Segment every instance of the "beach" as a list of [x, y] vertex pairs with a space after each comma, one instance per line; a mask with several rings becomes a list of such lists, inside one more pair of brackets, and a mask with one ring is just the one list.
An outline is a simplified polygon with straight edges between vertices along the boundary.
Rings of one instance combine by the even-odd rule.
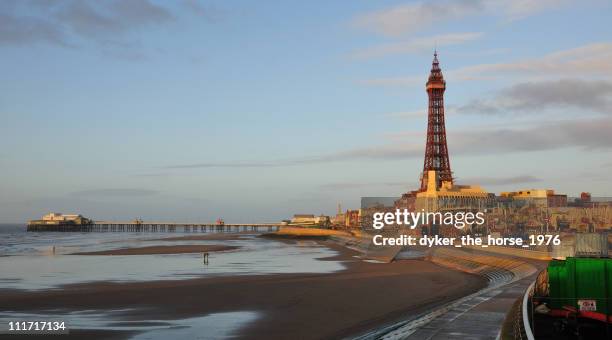
[[[342, 261], [346, 269], [330, 273], [305, 273], [246, 275], [227, 275], [171, 281], [163, 280], [144, 282], [95, 282], [64, 285], [58, 289], [31, 291], [6, 289], [0, 291], [0, 305], [6, 310], [17, 312], [72, 311], [94, 310], [99, 311], [120, 311], [112, 316], [122, 321], [176, 320], [222, 313], [249, 311], [256, 313], [257, 318], [232, 331], [233, 335], [247, 339], [284, 339], [289, 338], [312, 339], [338, 338], [357, 335], [368, 330], [408, 318], [435, 306], [466, 295], [485, 286], [487, 282], [481, 277], [444, 268], [424, 260], [402, 260], [389, 263], [369, 263], [356, 258], [357, 253], [329, 241], [317, 242], [336, 251], [336, 255], [320, 261]], [[120, 339], [133, 337], [134, 331], [116, 330], [81, 329], [61, 338]]]

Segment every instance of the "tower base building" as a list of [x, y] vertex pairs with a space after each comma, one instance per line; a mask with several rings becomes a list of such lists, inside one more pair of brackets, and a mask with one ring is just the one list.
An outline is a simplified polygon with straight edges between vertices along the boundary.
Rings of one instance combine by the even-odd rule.
[[428, 172], [428, 182], [425, 191], [417, 192], [414, 207], [416, 211], [424, 210], [432, 212], [439, 211], [482, 211], [493, 204], [494, 200], [494, 195], [490, 194], [477, 185], [457, 185], [446, 181], [442, 181], [440, 187], [436, 183], [436, 175], [434, 170]]

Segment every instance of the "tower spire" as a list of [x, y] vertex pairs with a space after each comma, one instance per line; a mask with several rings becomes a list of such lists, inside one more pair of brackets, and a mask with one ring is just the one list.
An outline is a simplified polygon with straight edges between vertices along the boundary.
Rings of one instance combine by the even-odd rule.
[[441, 70], [439, 66], [439, 62], [437, 56], [437, 50], [434, 50], [434, 57], [432, 63], [432, 71], [431, 69], [432, 74], [435, 72], [440, 72], [440, 77], [442, 76], [441, 74]]

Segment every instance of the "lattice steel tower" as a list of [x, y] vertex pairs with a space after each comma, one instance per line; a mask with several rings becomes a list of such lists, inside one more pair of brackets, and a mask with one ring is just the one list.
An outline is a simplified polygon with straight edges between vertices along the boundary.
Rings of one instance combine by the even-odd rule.
[[445, 129], [444, 106], [444, 102], [443, 97], [446, 86], [439, 64], [436, 51], [433, 58], [432, 67], [426, 87], [429, 99], [427, 137], [423, 171], [421, 175], [421, 190], [426, 190], [428, 181], [427, 175], [429, 170], [436, 170], [436, 181], [438, 188], [443, 181], [453, 182], [449, 159]]

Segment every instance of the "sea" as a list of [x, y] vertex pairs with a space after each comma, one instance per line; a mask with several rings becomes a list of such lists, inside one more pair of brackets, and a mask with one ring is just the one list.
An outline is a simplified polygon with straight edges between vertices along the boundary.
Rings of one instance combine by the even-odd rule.
[[[178, 229], [174, 232], [27, 232], [24, 224], [0, 224], [0, 290], [11, 289], [34, 291], [60, 289], [65, 285], [101, 281], [130, 282], [161, 280], [182, 280], [205, 277], [229, 275], [253, 275], [279, 273], [328, 273], [344, 269], [344, 265], [338, 261], [320, 260], [333, 256], [337, 253], [312, 241], [302, 241], [295, 243], [280, 242], [260, 237], [258, 233], [241, 233], [238, 239], [217, 240], [160, 241], [163, 238], [183, 236], [204, 233], [184, 232]], [[150, 325], [139, 323], [135, 325], [111, 323], [109, 313], [123, 311], [73, 311], [66, 315], [72, 329], [109, 329], [138, 331], [133, 339], [166, 339], [170, 337], [189, 338], [189, 334], [200, 334], [205, 329], [206, 339], [226, 339], [238, 328], [259, 318], [256, 311], [239, 311], [228, 313], [211, 314], [183, 320], [152, 320]], [[236, 250], [209, 253], [208, 263], [204, 263], [201, 253], [150, 255], [70, 255], [74, 253], [160, 245], [178, 245], [183, 244], [210, 244], [236, 246]], [[52, 316], [33, 313], [19, 313], [3, 310], [0, 301], [0, 333], [5, 332], [10, 320], [38, 320]], [[54, 313], [53, 317], [57, 318], [59, 313]]]

